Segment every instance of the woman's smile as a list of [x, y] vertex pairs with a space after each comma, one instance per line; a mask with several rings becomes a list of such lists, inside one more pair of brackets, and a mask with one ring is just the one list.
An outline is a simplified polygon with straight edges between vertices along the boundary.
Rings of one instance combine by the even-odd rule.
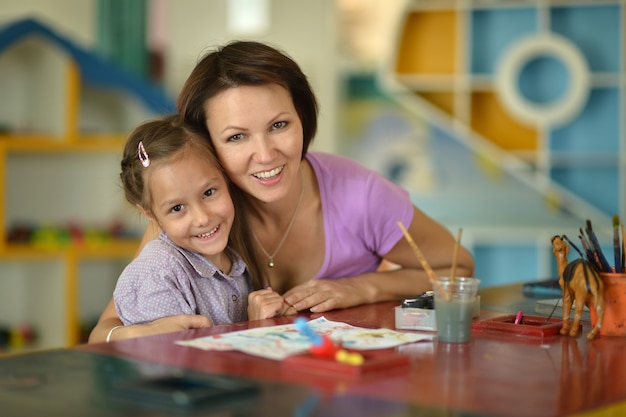
[[281, 173], [284, 168], [284, 165], [282, 165], [278, 167], [268, 171], [256, 172], [258, 173], [251, 174], [255, 177], [260, 179], [265, 180], [269, 179]]

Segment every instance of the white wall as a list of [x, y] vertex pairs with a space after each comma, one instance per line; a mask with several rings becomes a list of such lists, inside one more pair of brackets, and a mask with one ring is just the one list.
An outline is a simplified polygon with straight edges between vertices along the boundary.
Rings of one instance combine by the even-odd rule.
[[[77, 159], [60, 155], [50, 159], [28, 154], [12, 156], [7, 163], [6, 207], [5, 220], [10, 225], [24, 216], [57, 224], [68, 219], [67, 207], [78, 211], [79, 220], [91, 225], [105, 218], [120, 216], [125, 219], [136, 220], [138, 213], [123, 200], [117, 181], [119, 155], [87, 155]], [[317, 94], [321, 110], [318, 135], [313, 147], [333, 152], [336, 128], [338, 69], [336, 46], [335, 0], [270, 0], [269, 29], [255, 39], [268, 42], [284, 50], [298, 62], [308, 76]], [[0, 261], [0, 325], [27, 321], [41, 331], [41, 347], [64, 346], [64, 305], [70, 301], [64, 299], [65, 264], [57, 260], [40, 262]], [[243, 39], [242, 34], [230, 33], [226, 25], [228, 0], [152, 0], [160, 3], [166, 9], [162, 15], [166, 63], [164, 84], [173, 99], [198, 59], [206, 49], [233, 39]], [[0, 0], [0, 25], [27, 18], [35, 18], [86, 49], [93, 49], [97, 31], [97, 0]], [[80, 266], [80, 295], [79, 316], [85, 321], [101, 312], [109, 298], [115, 281], [125, 262], [82, 262]], [[33, 72], [42, 73], [46, 82], [39, 83], [32, 89], [37, 97], [53, 97], [53, 101], [35, 102], [41, 109], [36, 114], [52, 113], [55, 119], [62, 119], [53, 110], [62, 95], [54, 88], [64, 81], [49, 82], [61, 78], [36, 64]], [[34, 287], [43, 285], [42, 300], [35, 299], [34, 307], [24, 310], [25, 302]], [[25, 94], [19, 88], [0, 83], [0, 91], [18, 96]], [[0, 105], [0, 115], [14, 121], [15, 116]], [[4, 65], [0, 78], [15, 79]], [[60, 172], [47, 178], [32, 173]], [[129, 211], [117, 214], [115, 202]], [[26, 130], [42, 120], [26, 121]], [[90, 172], [88, 175], [70, 175], [77, 172]], [[24, 189], [43, 191], [25, 193]]]
[[4, 25], [13, 20], [31, 17], [52, 25], [61, 33], [72, 38], [77, 42], [86, 46], [92, 45], [95, 39], [95, 10], [98, 3], [94, 0], [0, 0], [0, 24]]
[[[338, 75], [337, 49], [336, 0], [270, 0], [270, 20], [269, 31], [253, 39], [268, 42], [284, 50], [298, 62], [309, 77], [320, 104], [320, 125], [314, 148], [333, 152], [335, 148]], [[162, 16], [166, 36], [165, 43], [165, 85], [168, 92], [175, 97], [198, 58], [210, 47], [235, 39], [244, 39], [243, 35], [229, 32], [227, 25], [227, 0], [166, 0], [161, 3], [165, 10]], [[52, 26], [55, 30], [87, 48], [92, 48], [96, 39], [96, 18], [97, 0], [0, 0], [0, 25], [12, 20], [34, 17]]]
[[[298, 62], [309, 78], [320, 103], [320, 123], [318, 135], [314, 143], [315, 148], [334, 151], [334, 145], [337, 105], [338, 66], [336, 48], [336, 0], [271, 0], [270, 5], [270, 28], [267, 33], [255, 37], [255, 40], [265, 41], [284, 50]], [[243, 35], [229, 32], [227, 25], [227, 0], [186, 0], [166, 3], [168, 20], [165, 24], [171, 34], [167, 48], [167, 86], [170, 91], [178, 91], [197, 60], [207, 49], [230, 40], [250, 38]]]

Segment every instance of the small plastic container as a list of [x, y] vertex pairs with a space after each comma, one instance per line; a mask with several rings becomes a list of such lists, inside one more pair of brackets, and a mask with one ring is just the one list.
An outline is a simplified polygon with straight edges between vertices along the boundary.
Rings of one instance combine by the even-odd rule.
[[[427, 308], [419, 308], [396, 306], [395, 309], [395, 317], [396, 329], [418, 330], [429, 331], [436, 331], [435, 310]], [[478, 318], [480, 314], [480, 296], [477, 296], [474, 311], [473, 317]]]
[[398, 306], [395, 309], [395, 320], [397, 329], [421, 330], [430, 331], [436, 331], [435, 314], [435, 309], [410, 308]]

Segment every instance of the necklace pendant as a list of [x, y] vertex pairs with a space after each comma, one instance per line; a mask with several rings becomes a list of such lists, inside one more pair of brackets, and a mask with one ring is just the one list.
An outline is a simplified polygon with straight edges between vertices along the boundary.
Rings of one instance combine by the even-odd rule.
[[274, 268], [275, 265], [273, 259], [278, 253], [286, 239], [291, 229], [294, 224], [300, 206], [302, 202], [303, 197], [305, 188], [304, 177], [303, 171], [300, 169], [301, 185], [300, 195], [297, 203], [290, 220], [284, 233], [274, 252], [270, 255], [265, 249], [261, 243], [258, 239], [253, 230], [252, 232], [252, 236], [261, 250], [264, 255], [268, 258], [267, 266], [270, 268]]

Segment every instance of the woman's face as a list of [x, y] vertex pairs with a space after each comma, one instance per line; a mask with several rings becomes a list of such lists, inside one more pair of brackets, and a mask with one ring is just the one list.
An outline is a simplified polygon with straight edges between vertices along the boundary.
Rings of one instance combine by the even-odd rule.
[[230, 179], [246, 193], [264, 202], [271, 202], [279, 200], [285, 196], [296, 179], [301, 159], [303, 144], [303, 136], [302, 125], [288, 90], [276, 84], [269, 84], [258, 86], [242, 86], [228, 89], [208, 100], [205, 106], [207, 124], [217, 155]]

